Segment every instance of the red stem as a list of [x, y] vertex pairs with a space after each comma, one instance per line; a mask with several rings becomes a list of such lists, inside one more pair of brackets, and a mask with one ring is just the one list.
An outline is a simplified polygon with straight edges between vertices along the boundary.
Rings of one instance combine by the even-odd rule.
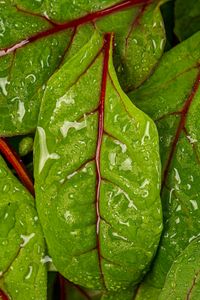
[[15, 170], [21, 181], [24, 185], [29, 191], [33, 196], [35, 195], [33, 182], [32, 181], [28, 174], [27, 170], [19, 156], [17, 154], [8, 143], [5, 138], [0, 138], [0, 152], [13, 167]]
[[9, 300], [9, 298], [5, 293], [4, 291], [0, 289], [0, 299], [5, 300]]

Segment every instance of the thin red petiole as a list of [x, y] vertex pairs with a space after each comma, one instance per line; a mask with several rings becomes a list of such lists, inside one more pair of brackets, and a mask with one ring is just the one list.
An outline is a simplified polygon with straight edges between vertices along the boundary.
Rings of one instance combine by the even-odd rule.
[[0, 138], [0, 152], [4, 157], [12, 166], [15, 170], [21, 181], [24, 185], [29, 191], [33, 196], [35, 195], [34, 186], [32, 181], [21, 159], [8, 143], [5, 138]]
[[9, 298], [0, 288], [0, 299], [3, 300], [9, 300]]

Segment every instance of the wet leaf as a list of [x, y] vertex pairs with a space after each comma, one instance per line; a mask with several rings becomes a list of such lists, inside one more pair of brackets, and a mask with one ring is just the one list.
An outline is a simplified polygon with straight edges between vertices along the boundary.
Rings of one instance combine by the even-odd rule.
[[55, 2], [23, 0], [0, 1], [0, 116], [1, 120], [0, 127], [0, 136], [10, 136], [29, 133], [35, 130], [41, 101], [46, 83], [50, 77], [65, 60], [69, 60], [91, 37], [96, 27], [106, 32], [112, 31], [116, 33], [115, 50], [115, 63], [119, 77], [124, 89], [130, 90], [141, 84], [151, 73], [162, 54], [165, 42], [165, 36], [162, 19], [159, 9], [159, 1], [155, 0], [151, 3], [147, 0], [127, 0], [123, 2], [109, 0], [103, 1], [74, 1], [64, 0]]
[[200, 30], [200, 0], [193, 1], [181, 0], [176, 0], [175, 3], [175, 32], [178, 37], [180, 40], [184, 40], [188, 38], [192, 35]]
[[109, 294], [109, 292], [102, 295], [101, 300], [132, 300], [133, 298], [134, 292], [134, 288], [130, 288], [130, 289], [123, 291], [124, 290], [113, 293], [111, 291]]
[[34, 299], [46, 300], [46, 268], [42, 261], [45, 251], [44, 239], [38, 219], [37, 213], [34, 207], [34, 201], [31, 195], [27, 191], [12, 174], [1, 157], [0, 158], [0, 188], [1, 192], [0, 199], [0, 299], [4, 291], [4, 293], [6, 298], [17, 300], [28, 299]]
[[200, 250], [200, 240], [198, 239], [192, 241], [189, 245], [182, 253], [173, 264], [167, 276], [164, 287], [159, 297], [159, 300], [164, 300], [168, 299], [173, 300], [180, 299], [195, 300], [200, 297], [200, 258], [199, 254]]
[[95, 33], [90, 42], [86, 45], [52, 77], [48, 83], [42, 103], [35, 142], [35, 164], [36, 198], [37, 206], [50, 254], [58, 271], [71, 281], [82, 286], [99, 290], [106, 289], [112, 291], [123, 290], [137, 283], [146, 271], [157, 247], [162, 229], [162, 215], [159, 195], [160, 185], [160, 167], [158, 151], [158, 138], [155, 126], [151, 119], [134, 106], [120, 88], [112, 63], [112, 38], [110, 33], [103, 38]]
[[200, 214], [200, 188], [199, 184], [200, 178], [199, 157], [200, 123], [199, 119], [200, 99], [200, 33], [198, 33], [179, 45], [164, 55], [156, 71], [150, 79], [141, 87], [133, 93], [129, 95], [134, 102], [141, 109], [150, 115], [156, 123], [159, 131], [161, 160], [163, 168], [162, 189], [161, 193], [164, 217], [164, 231], [162, 236], [160, 246], [152, 270], [139, 290], [137, 299], [157, 299], [160, 290], [164, 284], [166, 276], [172, 264], [177, 257], [194, 238], [199, 234], [200, 226], [199, 222]]

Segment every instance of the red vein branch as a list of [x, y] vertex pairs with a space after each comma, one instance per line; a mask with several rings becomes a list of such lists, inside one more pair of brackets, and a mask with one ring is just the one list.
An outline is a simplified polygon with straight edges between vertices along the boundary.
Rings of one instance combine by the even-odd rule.
[[181, 116], [180, 119], [176, 132], [175, 136], [173, 140], [171, 149], [169, 154], [168, 159], [165, 166], [163, 176], [162, 187], [161, 192], [163, 191], [163, 187], [164, 187], [168, 176], [171, 163], [175, 153], [177, 144], [179, 140], [181, 134], [184, 129], [186, 124], [186, 120], [188, 115], [189, 110], [197, 92], [200, 85], [200, 68], [190, 94], [186, 100], [182, 109], [180, 113]]
[[136, 17], [136, 19], [135, 17], [131, 25], [130, 30], [129, 30], [125, 40], [125, 56], [126, 58], [126, 53], [128, 45], [129, 39], [131, 35], [131, 34], [136, 26], [138, 26], [143, 15], [147, 7], [148, 4], [149, 6], [149, 2], [145, 3], [144, 3], [140, 9]]
[[39, 32], [36, 34], [32, 36], [28, 37], [23, 40], [19, 41], [18, 43], [14, 44], [9, 47], [2, 49], [0, 49], [0, 57], [8, 54], [16, 50], [17, 49], [21, 48], [30, 43], [32, 43], [41, 39], [60, 32], [70, 28], [77, 27], [84, 24], [89, 23], [106, 16], [111, 14], [128, 8], [137, 5], [145, 4], [149, 4], [151, 0], [126, 0], [124, 1], [119, 3], [98, 11], [94, 12], [73, 20], [68, 21], [68, 22], [61, 24], [55, 24], [50, 28], [46, 30]]
[[194, 288], [197, 282], [197, 279], [200, 273], [200, 271], [197, 272], [197, 274], [196, 272], [191, 286], [187, 294], [186, 299], [186, 300], [190, 300], [191, 298], [192, 291]]

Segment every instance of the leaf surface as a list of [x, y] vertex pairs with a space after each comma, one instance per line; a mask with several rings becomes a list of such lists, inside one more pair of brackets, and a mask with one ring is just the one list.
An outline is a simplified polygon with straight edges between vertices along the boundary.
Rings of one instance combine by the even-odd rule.
[[38, 219], [37, 213], [34, 207], [34, 200], [27, 190], [23, 187], [10, 171], [1, 156], [0, 159], [0, 187], [1, 191], [0, 200], [0, 281], [0, 298], [4, 300], [12, 299], [17, 300], [35, 299], [42, 300], [46, 300], [46, 268], [42, 261], [45, 254], [45, 247], [43, 235]]
[[178, 37], [181, 41], [186, 39], [188, 38], [200, 30], [200, 0], [193, 1], [181, 0], [176, 0], [175, 3], [175, 32]]
[[56, 267], [66, 278], [75, 283], [89, 288], [114, 291], [127, 288], [138, 282], [147, 269], [157, 246], [162, 228], [162, 217], [159, 194], [160, 186], [160, 167], [158, 149], [158, 138], [155, 126], [151, 119], [136, 108], [122, 91], [119, 85], [112, 63], [112, 40], [111, 35], [106, 35], [105, 39], [95, 33], [90, 42], [86, 45], [52, 77], [48, 83], [42, 103], [35, 143], [35, 173], [37, 206], [50, 254]]
[[173, 300], [180, 299], [195, 300], [199, 298], [200, 296], [200, 258], [199, 254], [200, 250], [200, 240], [196, 239], [190, 243], [173, 264], [167, 276], [164, 287], [159, 297], [159, 300], [163, 300], [168, 299]]
[[160, 150], [163, 169], [162, 180], [162, 189], [161, 193], [164, 216], [164, 229], [159, 249], [152, 269], [145, 281], [138, 290], [138, 297], [135, 299], [157, 299], [158, 295], [164, 284], [166, 276], [172, 264], [177, 257], [185, 248], [199, 233], [200, 226], [199, 222], [200, 212], [199, 206], [200, 192], [200, 188], [199, 183], [200, 179], [199, 156], [200, 124], [199, 120], [200, 98], [200, 33], [198, 33], [164, 55], [159, 66], [153, 76], [141, 87], [133, 93], [129, 95], [136, 105], [151, 116], [156, 123], [159, 132], [160, 142]]
[[[165, 34], [157, 0], [151, 4], [149, 0], [127, 0], [123, 2], [115, 1], [72, 1], [64, 0], [56, 2], [48, 1], [21, 1], [9, 1], [0, 3], [0, 102], [0, 136], [9, 136], [28, 133], [35, 130], [41, 101], [46, 83], [50, 77], [64, 61], [69, 59], [91, 38], [95, 26], [103, 31], [116, 33], [115, 60], [120, 80], [124, 89], [129, 90], [141, 84], [149, 75], [162, 54], [165, 42]], [[126, 73], [127, 82], [123, 80]]]

